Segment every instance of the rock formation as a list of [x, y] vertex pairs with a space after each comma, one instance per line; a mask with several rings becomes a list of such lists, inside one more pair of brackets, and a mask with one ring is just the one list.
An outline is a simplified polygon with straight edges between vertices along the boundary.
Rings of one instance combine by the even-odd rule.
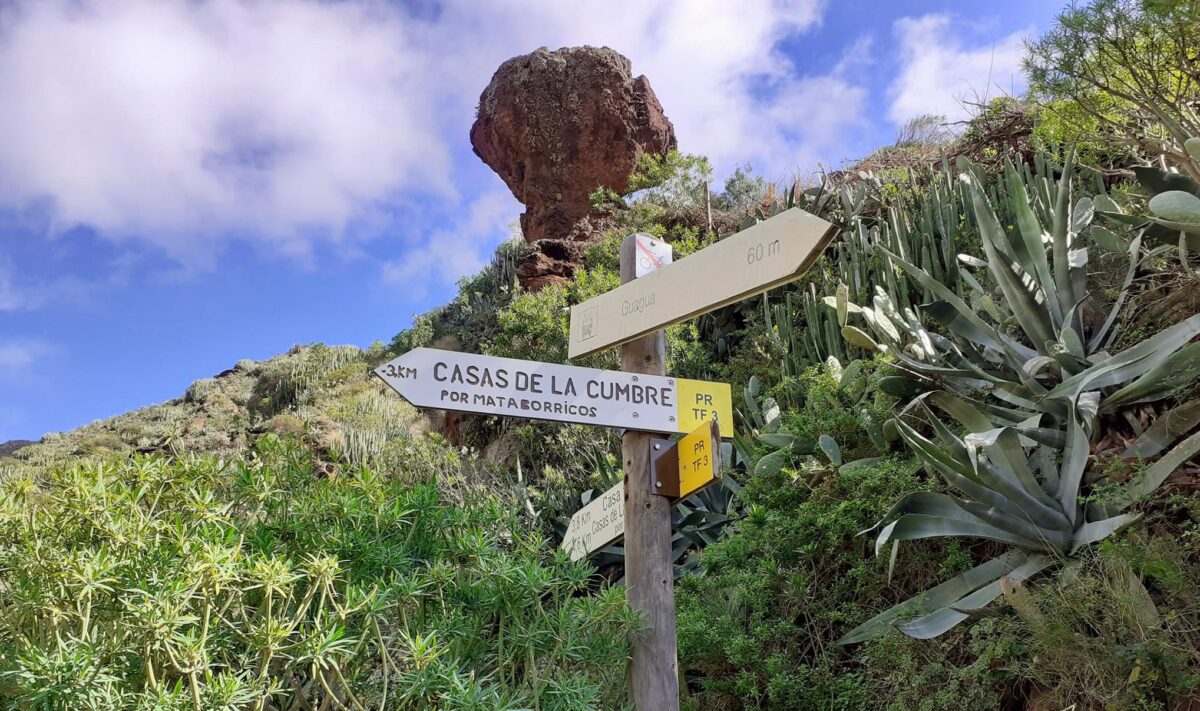
[[629, 60], [610, 48], [580, 47], [550, 51], [545, 48], [503, 62], [482, 94], [470, 136], [474, 152], [502, 178], [518, 200], [527, 207], [520, 220], [524, 238], [536, 248], [518, 267], [518, 275], [525, 288], [533, 289], [570, 279], [583, 246], [591, 235], [589, 194], [603, 186], [623, 194], [639, 157], [646, 151], [664, 153], [676, 146], [673, 128], [645, 76], [633, 77]]

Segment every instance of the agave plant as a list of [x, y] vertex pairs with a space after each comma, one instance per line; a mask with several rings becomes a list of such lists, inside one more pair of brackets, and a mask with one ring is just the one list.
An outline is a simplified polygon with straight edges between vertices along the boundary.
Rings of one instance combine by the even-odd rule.
[[[1150, 166], [1134, 168], [1140, 185], [1151, 195], [1148, 207], [1152, 217], [1146, 218], [1126, 214], [1113, 200], [1098, 205], [1106, 217], [1145, 233], [1152, 240], [1178, 246], [1184, 266], [1188, 266], [1188, 252], [1200, 252], [1200, 184], [1186, 174]], [[1200, 138], [1192, 137], [1185, 142], [1185, 149], [1194, 161], [1200, 164]]]
[[[1194, 434], [1101, 502], [1081, 503], [1090, 447], [1081, 415], [1073, 411], [1068, 420], [1065, 447], [1060, 450], [1025, 438], [1014, 427], [995, 427], [990, 417], [972, 403], [947, 391], [933, 391], [917, 398], [911, 407], [924, 413], [936, 436], [931, 441], [901, 419], [897, 421], [901, 435], [928, 469], [939, 474], [957, 495], [929, 492], [915, 492], [902, 498], [880, 522], [875, 546], [877, 555], [892, 543], [889, 572], [895, 564], [899, 541], [941, 537], [972, 537], [1008, 544], [1014, 548], [877, 616], [849, 632], [839, 642], [843, 644], [865, 641], [896, 627], [909, 636], [925, 639], [942, 634], [1000, 596], [1005, 584], [1018, 583], [1066, 561], [1083, 547], [1101, 540], [1137, 519], [1139, 514], [1124, 512], [1135, 502], [1154, 491], [1177, 467], [1200, 450], [1200, 433]], [[927, 402], [951, 417], [968, 433], [960, 438], [932, 411]]]
[[677, 504], [672, 513], [672, 556], [674, 576], [677, 579], [684, 575], [696, 572], [700, 565], [701, 559], [696, 553], [708, 545], [716, 542], [726, 527], [742, 518], [741, 505], [737, 497], [741, 487], [730, 473], [726, 472], [720, 481], [685, 499]]
[[[893, 390], [920, 394], [908, 408], [924, 415], [935, 436], [929, 440], [901, 416], [895, 423], [902, 437], [930, 471], [937, 472], [957, 495], [922, 492], [906, 496], [881, 520], [875, 548], [879, 553], [890, 543], [893, 566], [899, 541], [945, 536], [982, 538], [1011, 545], [1015, 548], [874, 618], [843, 637], [843, 643], [865, 640], [895, 626], [911, 636], [927, 638], [943, 633], [1000, 595], [1003, 582], [1019, 582], [1059, 564], [1137, 518], [1125, 510], [1155, 489], [1185, 461], [1200, 451], [1200, 434], [1194, 434], [1152, 464], [1142, 475], [1098, 499], [1084, 478], [1099, 414], [1170, 397], [1195, 380], [1200, 367], [1200, 314], [1113, 355], [1109, 353], [1117, 317], [1142, 260], [1142, 233], [1135, 234], [1126, 247], [1131, 261], [1121, 290], [1104, 319], [1089, 323], [1081, 313], [1089, 299], [1082, 235], [1090, 228], [1095, 203], [1087, 197], [1071, 203], [1073, 170], [1069, 160], [1057, 182], [1006, 165], [1004, 191], [986, 195], [977, 171], [970, 170], [961, 180], [986, 259], [960, 258], [968, 265], [986, 269], [988, 287], [963, 271], [982, 309], [971, 308], [955, 291], [899, 255], [888, 253], [888, 259], [936, 297], [920, 310], [945, 328], [947, 337], [925, 330], [915, 308], [897, 309], [881, 288], [869, 307], [850, 304], [843, 289], [830, 300], [848, 339], [890, 354], [911, 379], [890, 384]], [[1200, 403], [1192, 401], [1174, 408], [1143, 433], [1125, 455], [1154, 457], [1200, 422]], [[955, 421], [967, 434], [961, 438], [935, 414], [930, 404]], [[851, 314], [861, 317], [875, 337], [848, 324]], [[995, 292], [1004, 299], [983, 301]], [[992, 204], [1000, 203], [1003, 221]], [[1011, 234], [1001, 225], [1016, 224]]]
[[[1010, 234], [983, 189], [978, 172], [970, 169], [960, 178], [972, 205], [969, 217], [977, 227], [986, 259], [961, 256], [963, 263], [986, 269], [985, 284], [965, 271], [961, 274], [983, 308], [972, 307], [955, 290], [902, 256], [883, 249], [891, 263], [917, 281], [935, 299], [919, 308], [897, 309], [880, 286], [871, 306], [852, 305], [841, 294], [826, 301], [838, 311], [844, 336], [855, 344], [889, 353], [912, 378], [909, 388], [915, 391], [941, 387], [963, 396], [978, 395], [985, 401], [977, 404], [997, 426], [1011, 426], [1045, 443], [1060, 445], [1074, 408], [1081, 410], [1088, 433], [1097, 414], [1131, 404], [1164, 399], [1194, 380], [1200, 368], [1200, 344], [1190, 343], [1200, 331], [1199, 314], [1117, 354], [1110, 354], [1118, 315], [1141, 263], [1166, 247], [1142, 253], [1140, 234], [1128, 244], [1129, 264], [1121, 290], [1103, 319], [1093, 323], [1083, 317], [1084, 306], [1103, 312], [1088, 290], [1086, 269], [1088, 255], [1081, 236], [1090, 228], [1095, 205], [1089, 197], [1070, 203], [1074, 171], [1069, 160], [1057, 181], [1006, 165], [1001, 214], [1017, 226]], [[922, 315], [940, 324], [949, 336], [929, 332], [922, 324]], [[862, 316], [873, 336], [847, 322], [851, 314]]]

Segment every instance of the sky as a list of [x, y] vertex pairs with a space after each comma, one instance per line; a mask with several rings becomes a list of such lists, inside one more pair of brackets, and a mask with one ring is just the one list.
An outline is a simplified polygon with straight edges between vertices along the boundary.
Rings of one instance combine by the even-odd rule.
[[681, 151], [708, 155], [720, 179], [742, 164], [773, 181], [837, 167], [892, 141], [905, 120], [930, 113], [963, 120], [966, 101], [1023, 91], [1022, 41], [1048, 29], [1060, 5], [1052, 0], [987, 3], [941, 0], [585, 0], [417, 1], [355, 0], [0, 0], [0, 440], [37, 437], [180, 396], [192, 381], [222, 372], [241, 358], [266, 359], [299, 343], [357, 344], [388, 341], [417, 315], [449, 300], [460, 277], [476, 272], [514, 231], [522, 206], [470, 149], [468, 134], [478, 98], [500, 62], [543, 46], [607, 45], [630, 57], [635, 74], [645, 73], [674, 125]]

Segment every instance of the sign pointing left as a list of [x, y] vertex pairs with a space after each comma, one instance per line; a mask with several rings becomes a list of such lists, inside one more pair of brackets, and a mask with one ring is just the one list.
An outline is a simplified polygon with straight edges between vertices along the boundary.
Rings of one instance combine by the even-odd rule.
[[653, 432], [689, 432], [714, 419], [732, 426], [731, 387], [727, 384], [535, 362], [418, 347], [379, 367], [374, 372], [415, 406], [478, 413], [567, 422]]

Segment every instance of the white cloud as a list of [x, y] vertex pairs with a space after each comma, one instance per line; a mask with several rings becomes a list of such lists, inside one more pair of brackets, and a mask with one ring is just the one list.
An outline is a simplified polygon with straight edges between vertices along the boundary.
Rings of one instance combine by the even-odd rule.
[[994, 41], [968, 46], [961, 39], [968, 29], [945, 14], [930, 14], [922, 16], [902, 18], [893, 25], [900, 47], [900, 73], [890, 88], [889, 118], [897, 124], [925, 114], [943, 115], [952, 121], [967, 118], [970, 111], [962, 104], [1007, 94], [1018, 93], [1024, 89], [1025, 81], [1020, 66], [1024, 52], [1023, 39], [1032, 32], [1032, 28], [1018, 31]]
[[429, 235], [423, 244], [411, 246], [402, 258], [384, 263], [381, 267], [381, 277], [384, 284], [403, 289], [412, 296], [423, 297], [432, 283], [453, 283], [463, 276], [479, 271], [491, 256], [486, 249], [506, 236], [521, 207], [507, 191], [494, 190], [484, 194], [470, 205], [461, 219], [447, 229], [438, 230]]
[[541, 46], [610, 45], [631, 58], [635, 73], [649, 75], [685, 150], [708, 154], [721, 170], [749, 160], [769, 175], [826, 154], [861, 114], [863, 94], [842, 72], [805, 74], [779, 51], [780, 42], [819, 25], [824, 0], [661, 0], [564, 3], [558, 0], [489, 3], [449, 0], [430, 13], [406, 15], [402, 5], [381, 0], [250, 2], [246, 0], [21, 0], [0, 9], [0, 208], [51, 197], [59, 232], [80, 224], [96, 227], [106, 238], [148, 241], [185, 263], [205, 265], [229, 239], [247, 239], [281, 252], [304, 256], [315, 242], [380, 235], [379, 209], [432, 192], [448, 206], [462, 200], [451, 153], [463, 154], [476, 100], [501, 61]]
[[25, 372], [40, 358], [53, 353], [54, 349], [50, 344], [39, 340], [30, 339], [0, 340], [0, 376], [11, 377]]
[[[773, 145], [790, 145], [792, 150], [762, 164], [776, 171], [784, 167], [789, 167], [796, 171], [815, 172], [817, 161], [832, 163], [823, 167], [836, 169], [845, 155], [830, 155], [829, 150], [845, 145], [848, 134], [866, 125], [865, 111], [868, 95], [864, 88], [850, 83], [835, 74], [796, 81], [769, 106], [763, 108], [764, 126], [770, 129], [764, 137], [764, 148]], [[768, 172], [768, 178], [791, 177]], [[788, 166], [779, 166], [780, 159], [792, 161]]]
[[0, 20], [0, 192], [11, 204], [51, 195], [62, 228], [87, 223], [110, 237], [137, 236], [183, 259], [211, 256], [213, 243], [233, 233], [250, 233], [285, 250], [303, 251], [313, 233], [336, 237], [374, 204], [398, 190], [428, 187], [448, 191], [448, 158], [429, 112], [432, 94], [422, 57], [405, 35], [401, 17], [381, 4], [354, 3], [120, 0], [116, 2], [24, 2]]

